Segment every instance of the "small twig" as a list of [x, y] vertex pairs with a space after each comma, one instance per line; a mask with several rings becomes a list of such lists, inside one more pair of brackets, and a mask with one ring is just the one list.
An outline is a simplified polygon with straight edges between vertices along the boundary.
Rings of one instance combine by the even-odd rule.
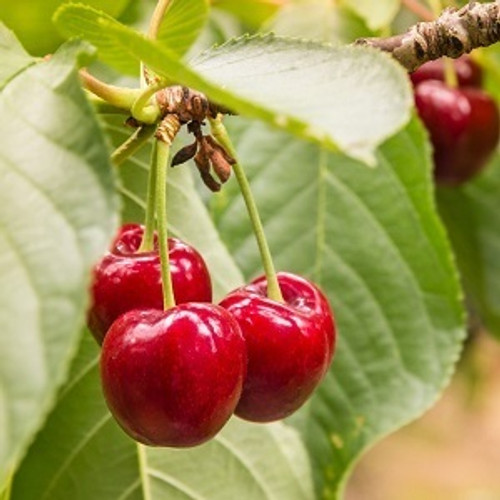
[[500, 1], [481, 4], [477, 2], [472, 2], [459, 9], [447, 8], [435, 21], [418, 23], [403, 34], [387, 38], [369, 38], [356, 40], [355, 44], [372, 46], [391, 53], [393, 57], [409, 71], [413, 71], [426, 62], [445, 56], [456, 58], [477, 48], [488, 46], [500, 41]]

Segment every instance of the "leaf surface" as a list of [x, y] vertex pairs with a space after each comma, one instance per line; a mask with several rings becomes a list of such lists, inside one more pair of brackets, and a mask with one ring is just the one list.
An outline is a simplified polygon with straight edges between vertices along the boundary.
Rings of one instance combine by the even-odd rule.
[[[464, 334], [460, 292], [448, 242], [436, 212], [430, 176], [429, 149], [421, 126], [415, 121], [381, 146], [377, 153], [377, 168], [367, 170], [359, 163], [339, 154], [331, 154], [314, 145], [298, 141], [284, 133], [274, 133], [260, 124], [243, 124], [235, 118], [231, 128], [241, 163], [249, 175], [277, 269], [300, 273], [314, 279], [326, 292], [334, 309], [339, 329], [338, 348], [330, 372], [309, 404], [291, 419], [306, 441], [313, 464], [319, 498], [342, 498], [340, 491], [349, 471], [364, 449], [385, 435], [418, 416], [433, 404], [449, 380], [459, 353]], [[214, 216], [225, 242], [248, 279], [262, 273], [262, 267], [243, 203], [232, 180], [223, 196], [214, 202]]]
[[0, 295], [0, 483], [9, 469], [15, 466], [52, 405], [57, 389], [64, 381], [84, 320], [91, 266], [105, 249], [116, 227], [118, 207], [114, 181], [108, 158], [108, 152], [102, 133], [81, 89], [74, 59], [82, 54], [82, 46], [70, 43], [54, 55], [50, 61], [29, 67], [10, 80], [0, 95], [0, 135], [2, 143], [0, 154], [0, 275], [2, 285]]

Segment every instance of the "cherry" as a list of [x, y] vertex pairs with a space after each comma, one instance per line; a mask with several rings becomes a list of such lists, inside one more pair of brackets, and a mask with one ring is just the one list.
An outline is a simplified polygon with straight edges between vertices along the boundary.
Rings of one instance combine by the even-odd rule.
[[240, 417], [251, 421], [266, 422], [281, 419], [288, 416], [300, 407], [309, 397], [326, 373], [334, 352], [336, 335], [332, 312], [324, 295], [314, 284], [299, 276], [289, 273], [278, 273], [278, 279], [285, 303], [277, 302], [266, 297], [267, 285], [266, 277], [260, 277], [248, 285], [231, 292], [220, 304], [232, 314], [239, 324], [247, 345], [248, 359], [248, 372], [244, 383], [242, 395], [235, 412]]
[[[470, 57], [465, 55], [453, 60], [454, 67], [457, 77], [459, 86], [462, 87], [466, 86], [481, 87], [482, 81], [482, 72], [481, 67]], [[438, 59], [424, 64], [410, 75], [411, 80], [414, 85], [427, 80], [436, 80], [445, 81], [445, 64], [443, 59]]]
[[115, 321], [109, 330], [103, 342], [100, 366], [103, 390], [109, 409], [120, 425], [131, 437], [145, 444], [160, 446], [185, 447], [198, 445], [211, 438], [220, 430], [233, 413], [239, 399], [246, 370], [246, 347], [238, 324], [226, 310], [213, 304], [190, 303], [177, 306], [166, 311], [152, 310], [135, 310], [127, 312]]
[[451, 186], [460, 184], [466, 181], [483, 168], [487, 160], [496, 147], [499, 137], [500, 130], [498, 109], [493, 99], [481, 90], [473, 87], [451, 88], [443, 82], [435, 80], [427, 80], [415, 85], [415, 101], [420, 117], [429, 131], [434, 150], [435, 176], [438, 183]]
[[[88, 325], [96, 340], [101, 343], [109, 327], [122, 314], [133, 309], [163, 309], [163, 302], [160, 259], [158, 251], [138, 252], [144, 231], [143, 225], [127, 224], [120, 229], [109, 251], [93, 270], [92, 303], [88, 313]], [[211, 279], [206, 265], [200, 254], [191, 246], [175, 238], [168, 238], [170, 264], [175, 298], [177, 304], [189, 302], [210, 302], [212, 298]]]

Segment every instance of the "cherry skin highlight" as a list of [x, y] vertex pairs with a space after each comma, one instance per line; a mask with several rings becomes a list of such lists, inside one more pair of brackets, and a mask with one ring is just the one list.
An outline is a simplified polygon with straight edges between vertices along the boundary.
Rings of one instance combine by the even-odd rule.
[[166, 311], [152, 310], [134, 310], [126, 313], [113, 323], [103, 342], [100, 365], [103, 392], [110, 411], [126, 433], [141, 443], [154, 446], [186, 447], [198, 445], [212, 438], [224, 425], [232, 414], [239, 400], [246, 369], [246, 346], [237, 323], [227, 311], [217, 305], [200, 303], [189, 303], [177, 306]]
[[281, 303], [267, 298], [267, 282], [264, 276], [247, 285], [234, 291], [224, 298], [220, 305], [228, 310], [238, 322], [246, 342], [248, 357], [248, 369], [241, 398], [234, 413], [244, 419], [257, 422], [269, 422], [287, 417], [299, 408], [307, 400], [323, 378], [329, 366], [335, 349], [336, 333], [332, 312], [326, 298], [316, 286], [304, 278], [290, 273], [278, 273], [278, 279], [285, 303]]
[[[88, 314], [88, 327], [100, 345], [109, 327], [122, 314], [133, 309], [163, 309], [163, 298], [161, 276], [161, 265], [156, 241], [154, 251], [138, 252], [144, 232], [143, 226], [129, 223], [120, 229], [110, 249], [100, 262], [94, 267], [91, 294], [92, 301]], [[168, 243], [171, 272], [175, 300], [177, 304], [189, 302], [211, 302], [212, 298], [211, 279], [206, 265], [200, 254], [191, 246], [175, 238], [169, 238]]]
[[[480, 88], [482, 84], [482, 69], [470, 56], [465, 55], [453, 60], [453, 64], [456, 74], [459, 87], [471, 86]], [[434, 80], [445, 81], [445, 63], [443, 58], [431, 61], [424, 64], [410, 75], [411, 80], [414, 85], [427, 80]]]
[[434, 150], [435, 174], [436, 181], [441, 184], [451, 186], [459, 185], [468, 180], [482, 169], [497, 146], [500, 132], [500, 122], [498, 109], [494, 100], [481, 90], [473, 87], [451, 88], [442, 82], [434, 80], [426, 80], [415, 86], [415, 102], [420, 117], [429, 131]]

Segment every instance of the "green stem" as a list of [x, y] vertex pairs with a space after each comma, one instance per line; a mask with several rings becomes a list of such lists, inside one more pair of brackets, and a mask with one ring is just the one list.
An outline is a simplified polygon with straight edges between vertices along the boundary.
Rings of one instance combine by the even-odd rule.
[[153, 134], [155, 131], [155, 127], [151, 125], [145, 125], [137, 128], [133, 134], [111, 154], [111, 160], [114, 165], [117, 166], [121, 165], [124, 161], [132, 155], [144, 145]]
[[126, 110], [130, 110], [136, 99], [140, 96], [141, 90], [114, 86], [105, 83], [93, 76], [85, 70], [80, 70], [80, 77], [85, 88], [98, 97], [115, 107]]
[[142, 241], [140, 246], [137, 252], [146, 252], [154, 250], [155, 211], [156, 207], [156, 180], [158, 164], [157, 166], [156, 155], [157, 141], [154, 141], [150, 168], [148, 177], [147, 196], [147, 202], [145, 214], [145, 229]]
[[444, 61], [444, 70], [445, 82], [449, 87], [454, 88], [458, 88], [458, 79], [456, 71], [453, 60], [445, 56]]
[[117, 107], [98, 97], [86, 89], [84, 89], [88, 100], [93, 106], [97, 113], [106, 114], [111, 114], [130, 115], [129, 110], [122, 108]]
[[166, 84], [162, 79], [160, 81], [141, 90], [137, 98], [134, 102], [131, 108], [131, 113], [134, 118], [141, 122], [151, 124], [156, 122], [160, 116], [161, 109], [154, 99], [151, 103], [150, 101], [151, 97], [157, 92], [166, 86]]
[[161, 272], [163, 289], [164, 309], [166, 310], [175, 306], [175, 302], [171, 277], [168, 248], [167, 215], [167, 195], [166, 197], [168, 164], [170, 149], [170, 145], [162, 141], [157, 141], [156, 154], [156, 211], [158, 222], [158, 229], [159, 249], [161, 264]]
[[[257, 207], [247, 178], [244, 170], [237, 161], [233, 168], [235, 174], [243, 197], [246, 205], [249, 216], [257, 242], [267, 282], [267, 294], [269, 298], [279, 302], [284, 302], [267, 240], [264, 231]], [[210, 119], [210, 124], [213, 135], [216, 139], [232, 157], [236, 159], [236, 151], [233, 145], [225, 127], [222, 122], [222, 116], [220, 115], [215, 119]]]
[[158, 35], [159, 29], [163, 20], [165, 13], [171, 2], [171, 0], [159, 0], [156, 6], [151, 19], [148, 31], [148, 37], [152, 39], [156, 39]]

